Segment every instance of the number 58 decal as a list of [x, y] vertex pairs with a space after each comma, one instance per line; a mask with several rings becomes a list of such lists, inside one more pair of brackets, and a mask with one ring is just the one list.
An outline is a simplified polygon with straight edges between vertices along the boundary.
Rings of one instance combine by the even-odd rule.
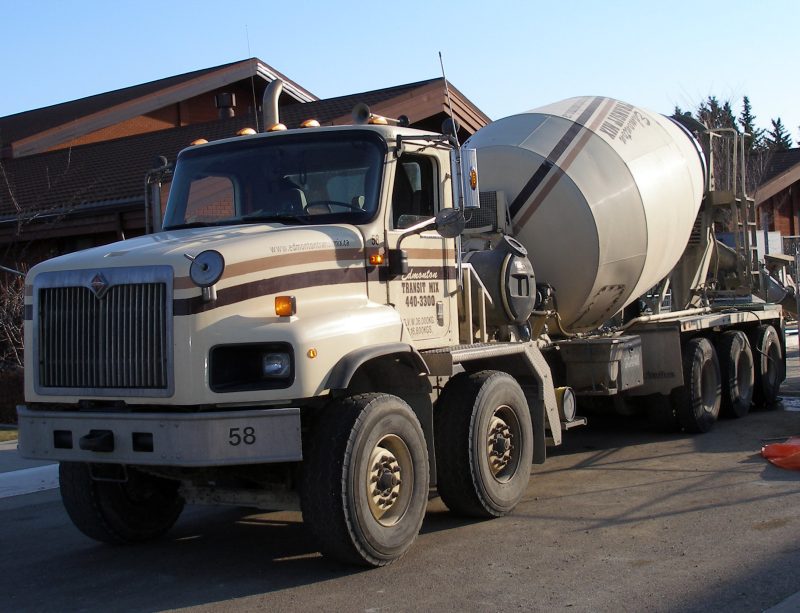
[[229, 438], [228, 443], [232, 446], [238, 446], [242, 444], [248, 445], [252, 445], [256, 442], [255, 429], [252, 427], [247, 427], [241, 428], [237, 427], [229, 429]]

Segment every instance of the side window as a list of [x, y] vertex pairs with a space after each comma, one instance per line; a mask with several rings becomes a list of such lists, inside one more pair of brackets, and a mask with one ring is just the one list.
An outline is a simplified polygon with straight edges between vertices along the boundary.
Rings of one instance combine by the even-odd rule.
[[408, 228], [419, 222], [434, 216], [435, 212], [434, 203], [434, 188], [435, 184], [433, 160], [428, 156], [413, 154], [403, 154], [398, 160], [396, 169], [392, 196], [393, 218], [393, 227], [397, 229]]
[[213, 221], [221, 219], [235, 216], [234, 201], [234, 190], [231, 178], [218, 176], [211, 176], [191, 182], [185, 216], [186, 222], [205, 221]]

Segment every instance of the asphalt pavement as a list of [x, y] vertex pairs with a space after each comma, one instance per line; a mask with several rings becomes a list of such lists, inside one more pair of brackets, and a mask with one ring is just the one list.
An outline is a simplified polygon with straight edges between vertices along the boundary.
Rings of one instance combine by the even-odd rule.
[[[60, 502], [55, 480], [56, 466], [18, 459], [13, 442], [0, 444], [0, 543], [7, 555], [0, 557], [0, 592], [4, 597], [2, 608], [11, 611], [180, 610], [203, 611], [429, 611], [705, 611], [786, 613], [800, 610], [800, 473], [776, 468], [759, 456], [764, 441], [800, 433], [800, 364], [796, 334], [788, 337], [787, 381], [783, 384], [784, 405], [771, 411], [758, 411], [738, 420], [720, 420], [712, 432], [701, 436], [656, 433], [640, 421], [592, 418], [589, 427], [573, 430], [543, 466], [534, 466], [528, 492], [513, 515], [488, 522], [452, 516], [438, 498], [431, 500], [420, 537], [405, 557], [387, 568], [363, 571], [322, 559], [304, 529], [300, 513], [262, 513], [246, 509], [191, 506], [164, 540], [135, 547], [110, 547], [88, 540], [72, 526]], [[14, 486], [31, 493], [9, 493]]]

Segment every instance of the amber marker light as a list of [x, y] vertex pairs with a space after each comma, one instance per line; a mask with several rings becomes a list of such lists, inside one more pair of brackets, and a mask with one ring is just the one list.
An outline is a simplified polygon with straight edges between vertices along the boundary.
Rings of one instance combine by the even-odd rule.
[[253, 128], [247, 127], [241, 129], [236, 132], [237, 136], [241, 136], [252, 135], [256, 134], [256, 132]]
[[294, 296], [277, 296], [275, 299], [275, 311], [277, 316], [284, 317], [290, 317], [296, 313], [296, 301]]
[[475, 190], [477, 186], [478, 177], [477, 176], [477, 172], [475, 168], [471, 168], [469, 172], [469, 183], [472, 190]]
[[383, 254], [377, 253], [379, 254], [374, 254], [369, 256], [369, 265], [376, 266], [384, 264], [384, 258]]
[[203, 138], [199, 138], [194, 140], [190, 143], [190, 146], [200, 145], [203, 144], [207, 144], [208, 142], [209, 141]]
[[316, 348], [310, 348], [307, 353], [308, 358], [313, 359], [317, 357], [318, 353]]
[[283, 131], [287, 130], [287, 128], [284, 124], [280, 123], [277, 123], [270, 127], [267, 131], [270, 132]]
[[301, 129], [302, 128], [315, 128], [320, 127], [320, 122], [315, 119], [308, 119], [304, 121], [300, 124]]

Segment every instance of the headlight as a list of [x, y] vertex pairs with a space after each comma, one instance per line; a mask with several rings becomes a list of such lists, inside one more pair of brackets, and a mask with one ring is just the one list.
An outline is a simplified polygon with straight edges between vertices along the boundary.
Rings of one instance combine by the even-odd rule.
[[224, 257], [218, 252], [213, 250], [206, 250], [194, 257], [188, 256], [191, 260], [190, 271], [190, 278], [197, 286], [202, 288], [209, 287], [215, 284], [221, 277], [225, 267]]
[[209, 357], [209, 383], [212, 391], [219, 393], [273, 389], [282, 389], [290, 387], [294, 381], [294, 354], [291, 346], [287, 343], [246, 343], [248, 344], [219, 345], [211, 349]]
[[262, 371], [263, 377], [268, 379], [277, 378], [284, 378], [288, 376], [291, 370], [291, 361], [288, 353], [265, 353], [262, 357]]
[[567, 422], [571, 422], [575, 420], [577, 409], [577, 400], [573, 389], [569, 387], [560, 387], [555, 389], [557, 402], [561, 419]]

